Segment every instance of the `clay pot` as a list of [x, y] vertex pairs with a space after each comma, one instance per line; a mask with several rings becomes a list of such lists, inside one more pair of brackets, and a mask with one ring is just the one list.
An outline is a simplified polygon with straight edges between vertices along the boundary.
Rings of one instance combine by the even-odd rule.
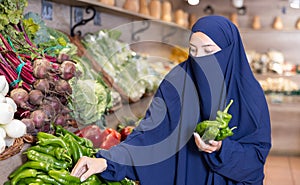
[[189, 28], [191, 29], [194, 24], [196, 23], [197, 19], [197, 18], [196, 14], [190, 14], [189, 17]]
[[168, 1], [164, 1], [162, 4], [162, 15], [161, 19], [165, 21], [171, 22], [172, 20], [172, 6], [170, 2]]
[[185, 12], [181, 9], [179, 9], [175, 11], [175, 23], [179, 25], [180, 26], [184, 27], [185, 25]]
[[232, 13], [230, 16], [230, 21], [231, 19], [232, 23], [236, 25], [237, 28], [239, 26], [238, 21], [238, 17], [237, 13]]
[[115, 0], [99, 0], [99, 2], [100, 2], [107, 5], [114, 6], [115, 4]]
[[126, 0], [123, 6], [124, 9], [130, 11], [135, 12], [139, 12], [139, 4], [138, 0]]
[[150, 15], [148, 6], [147, 1], [148, 0], [140, 0], [139, 3], [139, 13], [142, 14], [146, 15]]
[[254, 16], [253, 18], [252, 27], [255, 31], [256, 30], [261, 29], [260, 17], [258, 16]]
[[282, 30], [283, 28], [283, 23], [281, 17], [277, 16], [276, 16], [273, 23], [272, 27], [277, 30]]
[[296, 23], [296, 29], [299, 29], [300, 31], [300, 18], [299, 18]]
[[151, 0], [149, 4], [150, 15], [155, 18], [158, 19], [162, 18], [161, 17], [161, 2], [158, 0]]

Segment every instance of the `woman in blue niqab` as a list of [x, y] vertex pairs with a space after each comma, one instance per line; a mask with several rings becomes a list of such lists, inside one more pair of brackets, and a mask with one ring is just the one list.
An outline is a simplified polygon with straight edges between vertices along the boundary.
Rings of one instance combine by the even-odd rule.
[[[247, 60], [239, 32], [236, 26], [225, 17], [212, 15], [201, 18], [192, 26], [192, 34], [199, 32], [204, 33], [220, 47], [220, 51], [204, 56], [189, 56], [187, 60], [175, 67], [169, 72], [161, 83], [144, 118], [136, 129], [129, 135], [125, 141], [109, 150], [100, 150], [95, 157], [105, 160], [107, 164], [106, 169], [96, 170], [93, 173], [99, 173], [104, 179], [115, 181], [121, 180], [125, 177], [139, 181], [141, 185], [218, 185], [249, 184], [259, 185], [263, 184], [264, 174], [264, 165], [271, 146], [271, 134], [269, 114], [267, 105], [263, 91], [252, 73]], [[204, 120], [215, 120], [217, 110], [224, 109], [231, 99], [235, 100], [228, 112], [233, 115], [228, 127], [236, 127], [232, 136], [220, 141], [221, 146], [216, 151], [208, 152], [199, 150], [196, 137], [193, 136], [196, 124]], [[76, 171], [90, 159], [85, 159], [78, 162], [71, 174], [81, 177]], [[88, 177], [94, 171], [90, 170], [83, 176]]]

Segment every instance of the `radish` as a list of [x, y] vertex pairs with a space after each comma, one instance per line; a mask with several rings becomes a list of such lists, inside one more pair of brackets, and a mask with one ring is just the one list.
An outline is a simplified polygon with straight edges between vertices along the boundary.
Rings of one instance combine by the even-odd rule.
[[13, 120], [14, 116], [14, 107], [13, 109], [12, 105], [5, 103], [0, 103], [0, 110], [1, 114], [0, 119], [0, 124], [7, 124]]
[[43, 103], [44, 95], [41, 90], [35, 89], [31, 91], [30, 90], [29, 97], [29, 102], [34, 105], [41, 105]]
[[12, 120], [12, 121], [2, 127], [6, 130], [7, 136], [8, 136], [12, 138], [17, 138], [21, 137], [26, 134], [26, 126], [22, 121], [15, 119]]
[[4, 75], [0, 75], [0, 94], [3, 94], [1, 95], [6, 96], [9, 91], [9, 85]]
[[60, 77], [65, 80], [69, 80], [74, 77], [76, 71], [76, 67], [74, 63], [74, 62], [67, 60], [66, 61], [62, 61], [64, 62], [60, 65], [59, 71], [60, 69]]

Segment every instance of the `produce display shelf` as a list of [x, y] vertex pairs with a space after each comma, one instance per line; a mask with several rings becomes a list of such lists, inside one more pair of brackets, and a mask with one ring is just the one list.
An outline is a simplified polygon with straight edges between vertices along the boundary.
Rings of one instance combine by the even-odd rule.
[[121, 7], [115, 6], [107, 5], [98, 1], [99, 0], [49, 0], [56, 3], [58, 3], [73, 6], [86, 7], [91, 6], [97, 10], [103, 12], [120, 16], [124, 16], [135, 19], [140, 20], [152, 20], [165, 25], [171, 26], [185, 30], [188, 30], [185, 28], [180, 26], [173, 22], [169, 22], [160, 20], [150, 16], [141, 14], [136, 12], [126, 10]]
[[128, 104], [123, 104], [121, 108], [116, 111], [109, 114], [105, 116], [105, 118], [107, 126], [108, 127], [115, 129], [117, 128], [118, 124], [123, 122], [129, 119], [132, 120], [136, 120], [144, 116], [147, 109], [153, 97], [154, 96], [146, 96], [142, 98], [137, 102]]

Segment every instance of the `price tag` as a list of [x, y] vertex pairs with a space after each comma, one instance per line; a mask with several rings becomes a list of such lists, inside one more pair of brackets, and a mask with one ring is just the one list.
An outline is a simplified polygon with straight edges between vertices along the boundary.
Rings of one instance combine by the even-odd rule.
[[48, 20], [52, 20], [53, 12], [53, 7], [52, 3], [44, 0], [42, 0], [42, 7], [41, 12], [42, 10], [41, 15], [42, 19]]
[[101, 17], [100, 12], [96, 12], [94, 19], [94, 25], [102, 26], [101, 25]]
[[78, 23], [82, 21], [83, 19], [83, 9], [78, 7], [75, 7], [74, 10], [74, 19], [75, 23]]

